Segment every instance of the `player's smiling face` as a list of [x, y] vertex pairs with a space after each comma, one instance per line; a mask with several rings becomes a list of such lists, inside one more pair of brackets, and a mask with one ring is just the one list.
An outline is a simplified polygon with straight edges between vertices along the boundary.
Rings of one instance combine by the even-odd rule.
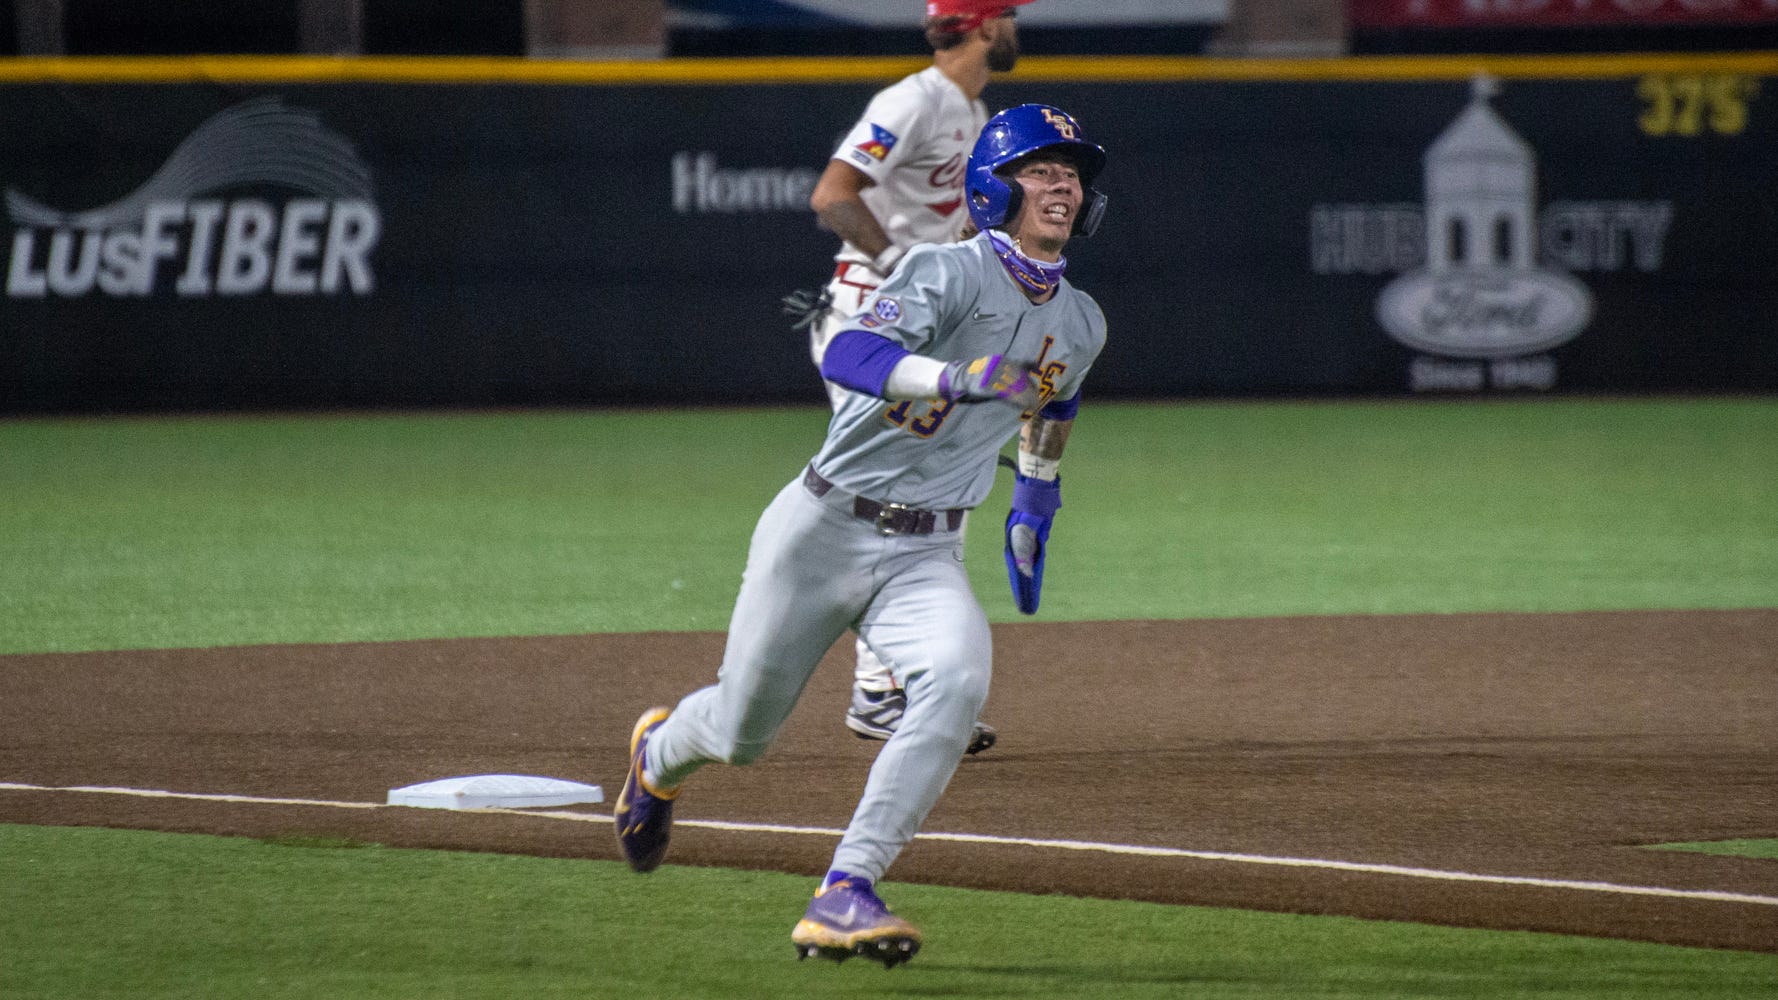
[[1010, 179], [1022, 186], [1023, 194], [1015, 233], [1028, 254], [1042, 256], [1058, 254], [1070, 237], [1084, 198], [1083, 188], [1078, 170], [1068, 157], [1040, 151], [1016, 164]]

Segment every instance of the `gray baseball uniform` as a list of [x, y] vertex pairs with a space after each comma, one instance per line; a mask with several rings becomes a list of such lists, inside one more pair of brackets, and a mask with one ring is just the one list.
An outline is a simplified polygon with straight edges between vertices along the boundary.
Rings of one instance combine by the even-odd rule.
[[[998, 451], [1018, 430], [1024, 415], [1005, 403], [891, 402], [850, 390], [834, 412], [825, 443], [808, 467], [778, 494], [756, 525], [717, 683], [687, 695], [648, 742], [650, 770], [663, 787], [675, 786], [706, 762], [750, 763], [771, 743], [822, 656], [848, 628], [856, 628], [907, 691], [908, 707], [899, 728], [880, 752], [831, 867], [877, 881], [914, 835], [957, 767], [989, 688], [992, 638], [984, 612], [968, 584], [961, 530], [966, 511], [980, 504], [992, 489]], [[847, 326], [883, 335], [913, 353], [948, 362], [994, 354], [1037, 360], [1046, 400], [1073, 398], [1105, 341], [1105, 322], [1096, 302], [1064, 281], [1052, 298], [1038, 306], [1020, 291], [983, 235], [959, 244], [917, 246]]]

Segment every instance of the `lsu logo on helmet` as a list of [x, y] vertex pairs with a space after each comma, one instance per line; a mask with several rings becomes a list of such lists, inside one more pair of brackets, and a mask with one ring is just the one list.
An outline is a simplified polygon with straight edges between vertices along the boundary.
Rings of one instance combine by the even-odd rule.
[[1068, 140], [1078, 140], [1078, 125], [1066, 114], [1050, 108], [1042, 108], [1043, 119], [1053, 126], [1061, 137]]
[[1107, 161], [1104, 149], [1086, 140], [1078, 121], [1057, 107], [1039, 104], [1024, 104], [1000, 112], [988, 120], [971, 151], [965, 174], [965, 198], [971, 220], [980, 230], [1000, 227], [1017, 216], [1022, 199], [1022, 188], [997, 175], [1000, 171], [1024, 157], [1044, 149], [1057, 149], [1070, 159], [1078, 171], [1084, 198], [1072, 235], [1091, 236], [1105, 212], [1106, 197], [1092, 185]]

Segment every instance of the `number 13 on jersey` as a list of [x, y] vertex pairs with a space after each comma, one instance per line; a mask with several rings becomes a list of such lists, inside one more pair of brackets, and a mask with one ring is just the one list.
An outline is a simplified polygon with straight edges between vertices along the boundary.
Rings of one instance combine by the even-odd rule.
[[910, 420], [909, 415], [915, 401], [902, 401], [885, 412], [884, 419], [894, 425], [899, 426], [922, 438], [930, 438], [939, 428], [957, 404], [953, 401], [926, 400], [927, 409], [924, 414]]

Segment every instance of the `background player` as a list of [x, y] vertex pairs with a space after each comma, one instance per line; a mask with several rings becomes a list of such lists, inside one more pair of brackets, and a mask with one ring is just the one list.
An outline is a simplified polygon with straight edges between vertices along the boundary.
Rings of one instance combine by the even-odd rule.
[[954, 773], [990, 684], [992, 634], [965, 570], [962, 531], [968, 512], [990, 494], [1000, 448], [1016, 432], [1021, 435], [1012, 509], [1005, 524], [1010, 581], [1022, 610], [1036, 611], [1051, 520], [1061, 504], [1057, 465], [1079, 404], [1079, 387], [1105, 342], [1104, 318], [1095, 301], [1065, 282], [1062, 249], [1071, 235], [1095, 229], [1105, 201], [1092, 187], [1105, 153], [1082, 137], [1078, 122], [1053, 107], [1025, 104], [991, 118], [971, 153], [965, 186], [970, 215], [983, 232], [964, 243], [917, 246], [828, 346], [821, 373], [850, 390], [840, 401], [819, 454], [767, 507], [753, 536], [717, 682], [640, 717], [632, 734], [630, 768], [614, 811], [619, 847], [638, 872], [658, 867], [668, 846], [673, 807], [683, 782], [707, 762], [752, 763], [772, 742], [824, 653], [849, 627], [858, 630], [887, 663], [907, 696], [906, 714], [873, 763], [863, 795], [815, 897], [791, 935], [800, 957], [867, 955], [892, 965], [914, 956], [921, 933], [882, 904], [873, 887], [916, 832]]
[[[920, 243], [947, 243], [957, 240], [967, 217], [962, 205], [964, 164], [988, 114], [980, 96], [993, 72], [1011, 71], [1019, 54], [1014, 8], [1033, 0], [929, 0], [924, 29], [934, 53], [933, 65], [878, 92], [832, 155], [810, 198], [810, 205], [824, 225], [842, 238], [834, 274], [821, 299], [800, 292], [786, 304], [809, 327], [811, 356], [819, 370], [829, 341], [912, 247]], [[855, 685], [845, 724], [862, 738], [887, 739], [897, 726], [907, 703], [904, 691], [861, 636], [856, 641]], [[966, 753], [977, 754], [995, 743], [997, 731], [977, 719]], [[838, 409], [848, 390], [830, 381], [825, 384], [833, 406]]]

